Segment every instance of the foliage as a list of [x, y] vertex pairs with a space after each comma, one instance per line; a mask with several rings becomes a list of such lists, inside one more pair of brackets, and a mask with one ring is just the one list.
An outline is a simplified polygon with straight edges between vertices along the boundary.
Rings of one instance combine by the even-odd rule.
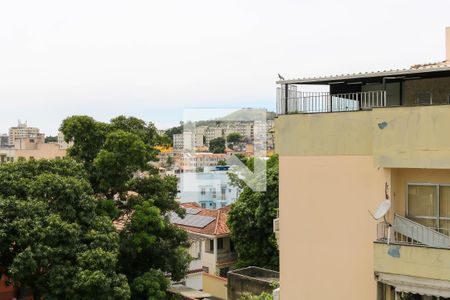
[[58, 142], [58, 137], [56, 136], [46, 136], [44, 142], [47, 143], [51, 143]]
[[209, 150], [214, 153], [224, 153], [225, 151], [225, 140], [223, 137], [219, 137], [215, 139], [214, 139], [209, 142]]
[[178, 126], [170, 128], [165, 131], [165, 135], [170, 139], [170, 143], [173, 147], [173, 135], [176, 134], [181, 134], [183, 131], [183, 124], [181, 124]]
[[[278, 202], [278, 156], [272, 156], [267, 162], [267, 192], [255, 192], [244, 184], [237, 176], [230, 175], [231, 179], [234, 184], [241, 186], [243, 190], [236, 202], [232, 204], [228, 220], [231, 232], [231, 236], [238, 254], [238, 258], [237, 267], [256, 266], [277, 270], [279, 267], [279, 255], [275, 237], [273, 231], [273, 220], [277, 218]], [[247, 160], [247, 166], [251, 167], [253, 160]]]
[[230, 146], [234, 149], [234, 147], [240, 143], [244, 140], [244, 138], [240, 133], [234, 132], [232, 133], [230, 133], [227, 137], [227, 141]]
[[148, 163], [152, 158], [150, 148], [138, 135], [120, 130], [109, 133], [101, 150], [97, 155], [93, 162], [94, 176], [98, 179], [99, 187], [99, 191], [111, 196], [117, 193], [122, 194], [126, 191], [126, 182], [132, 178], [134, 173], [139, 170], [142, 171], [148, 169]]
[[48, 161], [38, 160], [23, 161], [0, 165], [0, 186], [4, 187], [0, 191], [0, 264], [6, 268], [6, 273], [14, 280], [14, 284], [31, 288], [35, 299], [42, 297], [49, 299], [130, 299], [130, 289], [124, 275], [116, 272], [119, 252], [119, 237], [108, 218], [97, 215], [95, 211], [96, 202], [81, 165], [69, 159]]
[[[61, 129], [67, 139], [75, 143], [68, 155], [83, 163], [85, 167], [84, 172], [90, 180], [92, 188], [98, 199], [97, 206], [93, 211], [100, 215], [114, 219], [124, 215], [129, 221], [120, 233], [118, 264], [118, 270], [125, 275], [131, 289], [131, 298], [136, 299], [163, 299], [168, 282], [165, 276], [170, 275], [172, 280], [180, 280], [185, 276], [189, 262], [187, 234], [170, 223], [167, 216], [174, 211], [182, 216], [184, 212], [175, 200], [177, 192], [177, 182], [175, 177], [161, 177], [149, 162], [155, 159], [156, 150], [152, 147], [162, 142], [154, 125], [133, 117], [118, 116], [109, 123], [102, 123], [85, 116], [72, 116], [63, 121]], [[89, 144], [95, 139], [95, 143]]]
[[240, 300], [273, 300], [273, 296], [268, 293], [264, 292], [259, 295], [255, 295], [248, 293], [244, 293]]
[[226, 166], [227, 164], [228, 163], [224, 160], [219, 160], [217, 163], [217, 165], [222, 166]]

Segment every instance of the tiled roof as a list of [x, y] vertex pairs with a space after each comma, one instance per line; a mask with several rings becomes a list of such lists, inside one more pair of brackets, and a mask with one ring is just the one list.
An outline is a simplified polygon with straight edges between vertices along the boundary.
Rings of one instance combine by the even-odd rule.
[[[181, 207], [186, 208], [195, 208], [200, 210], [196, 215], [213, 217], [214, 221], [202, 228], [195, 227], [177, 224], [174, 225], [185, 230], [191, 233], [197, 233], [207, 235], [226, 235], [230, 233], [229, 228], [227, 224], [227, 219], [230, 208], [229, 206], [224, 207], [216, 210], [206, 209], [201, 207], [197, 202], [192, 202], [180, 204]], [[126, 225], [130, 221], [133, 212], [129, 213], [121, 216], [117, 219], [112, 222], [117, 231], [122, 231]]]
[[185, 230], [191, 233], [197, 233], [207, 235], [226, 235], [230, 233], [229, 226], [228, 228], [227, 221], [228, 215], [230, 208], [229, 206], [214, 210], [202, 208], [199, 204], [194, 202], [184, 203], [180, 204], [181, 207], [186, 208], [197, 208], [201, 211], [196, 215], [214, 217], [215, 220], [203, 228], [200, 228], [182, 225], [176, 224], [176, 226]]
[[430, 63], [413, 65], [410, 68], [385, 70], [372, 72], [363, 72], [346, 74], [332, 75], [328, 76], [310, 77], [292, 79], [280, 80], [275, 83], [279, 84], [295, 84], [322, 83], [328, 81], [336, 81], [354, 79], [359, 79], [377, 77], [398, 76], [415, 74], [420, 73], [425, 73], [443, 71], [450, 71], [450, 61], [441, 61], [443, 62]]

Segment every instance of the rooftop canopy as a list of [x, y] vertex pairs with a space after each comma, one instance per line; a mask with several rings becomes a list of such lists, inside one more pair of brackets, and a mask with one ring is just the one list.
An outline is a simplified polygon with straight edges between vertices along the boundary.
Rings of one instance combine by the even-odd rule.
[[443, 62], [419, 65], [412, 66], [411, 68], [407, 69], [388, 70], [373, 72], [358, 73], [335, 75], [320, 77], [301, 78], [295, 79], [280, 80], [275, 83], [280, 84], [314, 84], [319, 85], [342, 84], [344, 83], [349, 84], [361, 84], [377, 82], [383, 82], [383, 80], [396, 79], [402, 79], [406, 80], [426, 78], [446, 77], [450, 75], [450, 61], [445, 61]]

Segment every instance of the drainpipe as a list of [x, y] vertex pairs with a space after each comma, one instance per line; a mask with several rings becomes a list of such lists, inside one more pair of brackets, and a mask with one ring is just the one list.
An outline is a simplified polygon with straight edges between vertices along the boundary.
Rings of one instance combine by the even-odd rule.
[[288, 97], [289, 95], [288, 84], [285, 84], [285, 114], [288, 114]]

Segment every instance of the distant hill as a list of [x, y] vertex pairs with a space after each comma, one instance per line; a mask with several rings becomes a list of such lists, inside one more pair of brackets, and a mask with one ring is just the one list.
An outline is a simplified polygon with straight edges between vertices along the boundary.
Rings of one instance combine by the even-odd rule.
[[244, 108], [239, 110], [238, 110], [224, 117], [217, 119], [220, 121], [233, 121], [238, 120], [247, 121], [251, 121], [263, 118], [265, 118], [268, 120], [272, 120], [276, 117], [276, 113], [268, 111], [265, 114], [264, 111], [260, 109], [250, 108]]

